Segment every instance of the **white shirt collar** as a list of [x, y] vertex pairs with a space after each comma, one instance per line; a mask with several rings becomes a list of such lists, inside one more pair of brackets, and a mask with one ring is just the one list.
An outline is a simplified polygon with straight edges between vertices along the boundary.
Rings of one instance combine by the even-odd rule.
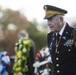
[[61, 37], [66, 26], [66, 22], [65, 22], [62, 28], [59, 33], [61, 35]]

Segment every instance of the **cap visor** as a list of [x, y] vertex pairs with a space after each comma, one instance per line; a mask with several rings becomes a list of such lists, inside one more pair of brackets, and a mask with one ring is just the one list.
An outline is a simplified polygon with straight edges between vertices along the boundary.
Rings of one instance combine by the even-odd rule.
[[44, 18], [44, 19], [48, 19], [53, 17], [55, 15], [46, 15]]

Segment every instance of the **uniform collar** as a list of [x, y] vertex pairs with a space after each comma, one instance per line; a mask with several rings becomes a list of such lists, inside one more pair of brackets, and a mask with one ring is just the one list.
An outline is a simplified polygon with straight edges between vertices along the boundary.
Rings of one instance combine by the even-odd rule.
[[61, 37], [66, 26], [66, 22], [65, 22], [62, 28], [59, 33], [61, 35]]

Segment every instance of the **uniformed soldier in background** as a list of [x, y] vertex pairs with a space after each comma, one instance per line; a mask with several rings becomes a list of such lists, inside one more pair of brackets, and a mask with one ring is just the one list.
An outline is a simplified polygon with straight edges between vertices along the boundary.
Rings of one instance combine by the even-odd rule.
[[65, 23], [64, 16], [66, 13], [67, 15], [67, 11], [63, 9], [53, 6], [49, 5], [46, 5], [43, 7], [46, 13], [44, 19], [47, 19], [47, 24], [49, 27], [51, 31], [52, 32], [48, 33], [47, 38], [48, 46], [51, 54], [53, 65], [54, 70], [53, 75], [76, 75], [76, 30], [74, 28], [70, 27], [68, 23], [66, 21]]

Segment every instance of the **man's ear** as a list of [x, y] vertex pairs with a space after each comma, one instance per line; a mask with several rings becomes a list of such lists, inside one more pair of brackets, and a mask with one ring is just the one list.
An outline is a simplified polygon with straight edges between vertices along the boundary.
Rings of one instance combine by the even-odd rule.
[[63, 26], [64, 24], [64, 19], [61, 15], [60, 20], [62, 23]]

